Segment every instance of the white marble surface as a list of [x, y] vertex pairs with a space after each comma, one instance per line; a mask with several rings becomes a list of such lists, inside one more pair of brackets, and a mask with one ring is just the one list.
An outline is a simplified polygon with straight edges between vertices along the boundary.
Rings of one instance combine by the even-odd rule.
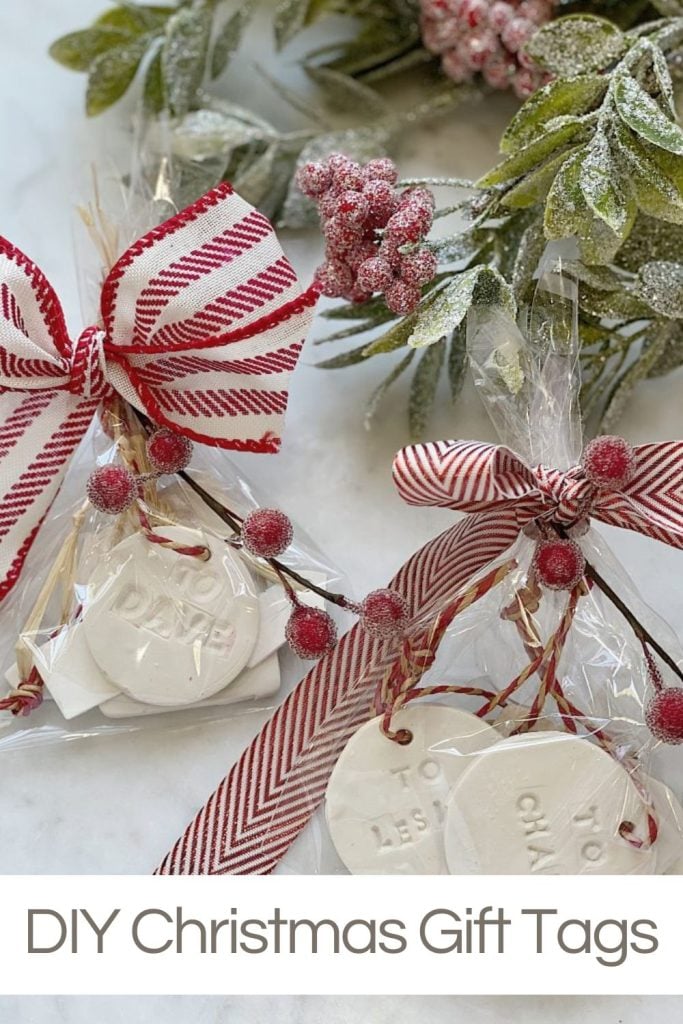
[[[151, 729], [97, 742], [84, 741], [0, 756], [0, 870], [4, 872], [149, 872], [261, 723], [259, 715], [245, 715], [237, 721], [178, 736]], [[359, 593], [381, 584], [417, 546], [451, 521], [448, 513], [406, 508], [394, 494], [389, 473], [391, 455], [406, 439], [404, 392], [396, 387], [374, 432], [366, 434], [362, 422], [364, 399], [387, 369], [379, 360], [355, 370], [325, 373], [312, 368], [316, 355], [310, 342], [294, 381], [287, 438], [281, 455], [265, 460], [244, 456], [240, 461], [279, 505], [305, 524], [313, 537], [351, 577]], [[81, 26], [102, 9], [103, 0], [32, 0], [19, 4], [4, 3], [0, 18], [0, 137], [4, 138], [0, 230], [37, 259], [58, 289], [75, 330], [81, 321], [70, 237], [74, 202], [83, 198], [82, 185], [89, 160], [108, 151], [112, 120], [89, 126], [82, 115], [84, 80], [61, 69], [47, 59], [46, 46], [60, 33]], [[136, 1021], [248, 1022], [274, 1016], [284, 1024], [320, 1021], [444, 1021], [490, 1024], [516, 1019], [531, 1024], [554, 1021], [606, 1024], [648, 1024], [676, 1013], [676, 1000], [604, 999], [464, 1000], [440, 998], [415, 1000], [384, 997], [372, 1000], [347, 998], [313, 999], [33, 999], [0, 1001], [0, 1019], [29, 1024]], [[413, 139], [401, 155], [403, 169], [473, 175], [490, 163], [509, 100], [459, 112], [447, 124]], [[613, 543], [628, 568], [638, 577], [645, 597], [678, 628], [683, 620], [683, 594], [679, 582], [683, 557], [633, 536], [614, 536]], [[681, 374], [641, 387], [622, 426], [632, 441], [683, 436]], [[474, 395], [469, 392], [454, 411], [444, 399], [433, 425], [432, 436], [491, 437], [493, 433]], [[306, 241], [288, 238], [287, 245], [303, 274], [312, 267]]]

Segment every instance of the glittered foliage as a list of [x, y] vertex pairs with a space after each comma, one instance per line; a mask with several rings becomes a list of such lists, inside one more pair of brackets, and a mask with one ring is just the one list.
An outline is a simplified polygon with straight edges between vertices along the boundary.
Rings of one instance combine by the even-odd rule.
[[[468, 309], [480, 302], [514, 313], [515, 305], [522, 311], [533, 295], [535, 266], [548, 239], [577, 238], [583, 265], [580, 272], [580, 327], [584, 384], [581, 403], [588, 428], [609, 429], [618, 421], [639, 381], [683, 366], [683, 135], [676, 112], [673, 75], [679, 77], [683, 50], [683, 17], [663, 18], [627, 31], [606, 17], [583, 13], [552, 21], [533, 36], [526, 49], [555, 77], [526, 101], [512, 119], [501, 139], [501, 162], [470, 187], [456, 179], [421, 179], [409, 184], [455, 191], [455, 197], [436, 209], [435, 219], [459, 211], [461, 223], [451, 233], [429, 243], [438, 260], [437, 273], [411, 317], [395, 320], [376, 297], [345, 308], [356, 325], [336, 334], [336, 339], [371, 332], [371, 343], [354, 347], [354, 363], [381, 354], [392, 359], [393, 369], [373, 398], [373, 410], [395, 376], [416, 368], [409, 410], [412, 432], [426, 430], [427, 416], [437, 393], [434, 375], [447, 367], [459, 390], [465, 347], [457, 343]], [[514, 391], [517, 370], [502, 350], [499, 354], [500, 387]], [[406, 360], [404, 352], [412, 348], [436, 351], [425, 361]], [[331, 310], [325, 316], [338, 317], [341, 310]]]

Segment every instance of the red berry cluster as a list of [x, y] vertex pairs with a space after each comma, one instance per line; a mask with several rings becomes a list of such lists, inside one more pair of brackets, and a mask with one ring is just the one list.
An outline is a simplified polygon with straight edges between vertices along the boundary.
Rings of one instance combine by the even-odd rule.
[[[90, 474], [86, 486], [87, 495], [92, 505], [101, 512], [111, 515], [117, 515], [127, 510], [136, 500], [142, 480], [126, 467], [119, 465], [106, 465], [96, 469]], [[189, 439], [166, 428], [159, 428], [150, 435], [146, 443], [147, 457], [155, 476], [179, 472], [188, 466], [192, 458], [193, 444]]]
[[525, 45], [536, 31], [552, 17], [555, 0], [420, 0], [422, 40], [427, 50], [441, 57], [443, 72], [458, 83], [470, 81], [480, 71], [488, 85], [496, 89], [512, 88], [520, 98], [525, 99], [548, 80], [548, 76], [535, 64], [525, 51]]
[[317, 203], [326, 244], [326, 261], [317, 271], [316, 278], [323, 295], [360, 303], [377, 293], [382, 293], [390, 310], [398, 315], [406, 315], [415, 309], [421, 298], [421, 287], [433, 279], [437, 268], [436, 256], [423, 243], [431, 227], [434, 213], [434, 198], [430, 190], [424, 188], [396, 189], [398, 174], [395, 164], [389, 159], [376, 159], [362, 165], [341, 154], [334, 154], [324, 161], [305, 164], [297, 173], [297, 183], [302, 192]]

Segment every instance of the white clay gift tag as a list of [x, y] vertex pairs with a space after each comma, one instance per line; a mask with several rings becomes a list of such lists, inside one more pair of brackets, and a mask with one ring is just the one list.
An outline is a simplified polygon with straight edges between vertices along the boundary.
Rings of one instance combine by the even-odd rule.
[[326, 796], [326, 817], [333, 844], [346, 867], [354, 874], [447, 874], [442, 834], [446, 803], [453, 784], [470, 763], [472, 754], [481, 751], [499, 740], [498, 734], [484, 722], [466, 712], [447, 706], [417, 702], [400, 710], [392, 718], [392, 730], [406, 729], [412, 733], [412, 741], [404, 746], [388, 738], [380, 730], [380, 717], [367, 722], [352, 736], [337, 762], [329, 781]]
[[[234, 682], [211, 697], [192, 705], [192, 707], [219, 707], [249, 700], [262, 700], [278, 692], [281, 681], [278, 655], [274, 653], [264, 659], [255, 668], [245, 668]], [[106, 701], [100, 705], [100, 711], [108, 718], [120, 718], [145, 716], [176, 711], [181, 709], [174, 707], [160, 707], [135, 701], [122, 693], [112, 699]]]
[[93, 657], [108, 680], [134, 700], [158, 706], [180, 706], [208, 698], [231, 683], [249, 661], [259, 629], [258, 599], [250, 576], [242, 561], [225, 542], [208, 534], [179, 527], [164, 527], [163, 536], [190, 547], [204, 543], [212, 553], [207, 562], [149, 542], [142, 534], [135, 534], [116, 545], [90, 579], [82, 626]]
[[653, 849], [638, 849], [619, 835], [619, 826], [627, 820], [635, 824], [637, 835], [647, 836], [646, 808], [627, 772], [615, 759], [587, 738], [548, 732], [510, 737], [487, 750], [471, 763], [455, 785], [448, 806], [444, 835], [446, 857], [451, 874], [601, 874], [654, 873], [655, 858]]

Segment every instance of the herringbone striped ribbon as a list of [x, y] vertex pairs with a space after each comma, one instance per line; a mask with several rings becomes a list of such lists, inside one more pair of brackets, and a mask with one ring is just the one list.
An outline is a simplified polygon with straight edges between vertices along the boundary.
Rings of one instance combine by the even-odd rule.
[[0, 600], [14, 585], [35, 535], [59, 488], [70, 459], [103, 399], [116, 392], [154, 421], [198, 441], [223, 448], [261, 452], [276, 452], [288, 396], [288, 382], [307, 332], [317, 294], [313, 287], [304, 294], [268, 220], [223, 184], [139, 240], [122, 255], [104, 281], [101, 297], [101, 321], [72, 343], [56, 293], [36, 265], [10, 242], [0, 238]]
[[[413, 629], [417, 629], [472, 583], [472, 578], [508, 549], [525, 525], [540, 517], [565, 525], [587, 516], [642, 533], [677, 547], [683, 547], [683, 441], [636, 447], [636, 470], [630, 483], [619, 493], [595, 490], [578, 467], [564, 473], [543, 467], [530, 468], [510, 449], [472, 442], [444, 442], [413, 446], [400, 451], [394, 463], [394, 477], [400, 493], [408, 503], [453, 508], [472, 514], [416, 552], [390, 583], [409, 601]], [[396, 654], [396, 648], [371, 639], [357, 625], [308, 673], [249, 746], [164, 859], [157, 872], [164, 874], [247, 874], [272, 872], [323, 799], [330, 773], [350, 736], [371, 715], [374, 690]], [[554, 656], [554, 649], [538, 654], [538, 668], [546, 654]], [[553, 661], [546, 676], [554, 678]]]

